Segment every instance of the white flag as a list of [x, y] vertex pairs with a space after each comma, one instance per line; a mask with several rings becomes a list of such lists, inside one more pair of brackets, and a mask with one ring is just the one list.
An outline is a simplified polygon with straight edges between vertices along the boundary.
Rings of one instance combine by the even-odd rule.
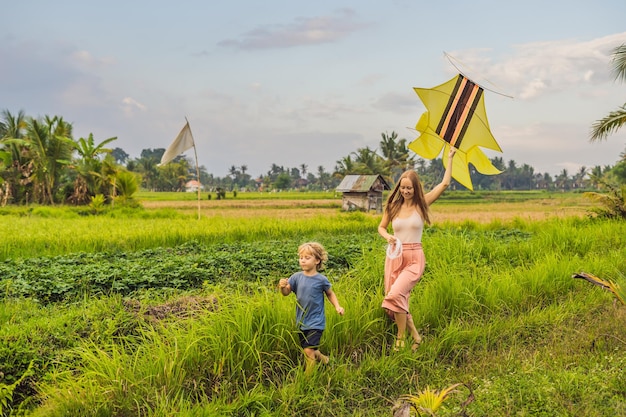
[[194, 146], [194, 142], [188, 121], [176, 138], [167, 149], [163, 155], [159, 166], [167, 164], [177, 156], [182, 153]]

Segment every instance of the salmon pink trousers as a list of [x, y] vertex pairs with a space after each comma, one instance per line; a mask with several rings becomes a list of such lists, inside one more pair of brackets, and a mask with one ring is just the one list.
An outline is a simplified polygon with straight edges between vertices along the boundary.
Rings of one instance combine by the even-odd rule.
[[421, 243], [402, 243], [402, 249], [401, 256], [394, 258], [386, 257], [384, 272], [384, 283], [385, 295], [382, 306], [393, 320], [393, 313], [404, 313], [409, 314], [409, 297], [412, 289], [420, 280], [425, 269], [425, 257]]

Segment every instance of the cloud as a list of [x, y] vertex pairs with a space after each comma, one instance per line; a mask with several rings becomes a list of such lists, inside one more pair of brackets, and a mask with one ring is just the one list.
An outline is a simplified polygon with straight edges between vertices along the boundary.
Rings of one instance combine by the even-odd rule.
[[322, 16], [307, 18], [303, 17], [297, 18], [293, 23], [286, 25], [268, 25], [256, 28], [244, 34], [241, 40], [231, 39], [220, 41], [217, 46], [228, 47], [245, 50], [291, 48], [301, 46], [329, 43], [345, 38], [354, 32], [365, 28], [367, 25], [355, 21], [355, 12], [350, 9], [343, 9], [330, 16]]
[[90, 52], [83, 50], [75, 50], [69, 54], [72, 62], [71, 64], [78, 66], [87, 70], [91, 70], [98, 69], [102, 67], [112, 65], [116, 63], [115, 59], [111, 58], [98, 58], [93, 56]]
[[472, 49], [450, 52], [452, 62], [465, 74], [485, 87], [512, 95], [522, 100], [535, 100], [539, 97], [564, 91], [571, 88], [593, 87], [612, 81], [611, 75], [608, 70], [612, 52], [615, 47], [626, 42], [626, 32], [623, 32], [583, 42], [574, 39], [568, 40], [536, 42], [513, 46], [513, 52], [496, 60], [496, 51], [489, 49]]
[[357, 85], [363, 87], [369, 87], [378, 83], [385, 79], [385, 74], [377, 73], [375, 74], [371, 74], [364, 77], [357, 82]]
[[373, 108], [394, 113], [400, 112], [405, 113], [411, 112], [412, 114], [417, 108], [424, 109], [422, 104], [420, 107], [420, 103], [418, 96], [413, 91], [409, 91], [409, 93], [401, 93], [392, 92], [381, 95], [372, 105]]
[[[23, 42], [11, 37], [0, 43], [0, 56], [11, 57], [0, 62], [0, 96], [13, 113], [22, 108], [30, 115], [60, 115], [74, 124], [77, 137], [92, 132], [97, 138], [120, 137], [116, 145], [135, 157], [145, 148], [166, 147], [180, 130], [184, 116], [188, 116], [198, 145], [199, 161], [217, 176], [227, 175], [228, 166], [246, 164], [252, 176], [266, 171], [272, 163], [288, 166], [306, 165], [331, 169], [336, 161], [362, 147], [376, 148], [382, 132], [397, 131], [401, 137], [417, 137], [414, 131], [405, 129], [416, 122], [424, 108], [413, 91], [414, 69], [406, 82], [400, 75], [408, 66], [400, 59], [384, 56], [395, 51], [387, 42], [382, 49], [371, 41], [381, 33], [364, 30], [372, 25], [347, 9], [333, 13], [294, 18], [275, 25], [258, 26], [240, 36], [218, 43], [225, 48], [209, 51], [217, 57], [207, 66], [205, 60], [182, 61], [157, 59], [150, 61], [150, 49], [129, 39], [123, 48], [113, 47], [100, 56], [101, 44], [77, 38], [65, 43], [48, 37]], [[488, 93], [487, 113], [494, 133], [504, 152], [498, 156], [532, 165], [536, 171], [556, 173], [563, 167], [603, 164], [617, 157], [626, 139], [622, 132], [601, 145], [589, 145], [588, 132], [592, 122], [623, 103], [623, 95], [610, 74], [611, 49], [626, 40], [626, 32], [586, 41], [572, 39], [550, 42], [536, 42], [509, 46], [504, 52], [490, 49], [474, 49], [452, 52], [462, 70], [489, 89], [516, 96], [514, 101]], [[239, 54], [231, 60], [231, 50], [267, 50], [284, 48], [288, 55], [270, 55], [265, 62], [257, 55]], [[367, 45], [367, 62], [358, 61], [362, 53], [357, 45]], [[172, 62], [182, 64], [174, 72]], [[437, 80], [446, 80], [435, 70]], [[568, 127], [572, 119], [578, 126]], [[226, 52], [229, 60], [218, 54]]]
[[[255, 135], [255, 146], [250, 146], [248, 138], [237, 133], [231, 134], [228, 138], [212, 137], [209, 143], [198, 143], [198, 152], [204, 156], [207, 163], [207, 168], [219, 176], [225, 175], [226, 171], [217, 167], [244, 164], [248, 166], [250, 175], [255, 176], [266, 174], [272, 164], [285, 167], [297, 167], [305, 163], [311, 172], [317, 172], [317, 167], [322, 166], [328, 171], [334, 168], [336, 161], [362, 147], [360, 135], [350, 132], [340, 133], [334, 132], [330, 133], [318, 131], [304, 132], [294, 132], [289, 133], [279, 132]], [[229, 163], [225, 164], [218, 150], [226, 146], [230, 148]], [[259, 158], [260, 154], [271, 153], [271, 158]], [[196, 134], [194, 130], [194, 138], [202, 137], [202, 133]]]
[[126, 97], [122, 99], [122, 110], [127, 117], [133, 116], [135, 110], [139, 110], [145, 112], [147, 107], [141, 103], [130, 97]]
[[11, 59], [0, 60], [0, 77], [6, 81], [0, 83], [0, 95], [7, 106], [12, 106], [11, 111], [23, 110], [30, 116], [59, 115], [71, 122], [93, 120], [97, 114], [101, 118], [112, 103], [102, 79], [94, 69], [109, 65], [110, 61], [96, 59], [87, 52], [79, 50], [63, 42], [47, 44], [36, 41], [29, 40], [17, 42], [12, 41], [0, 45], [0, 56], [11, 56]]
[[538, 172], [558, 175], [564, 168], [571, 174], [583, 167], [591, 168], [596, 165], [606, 165], [606, 155], [614, 155], [614, 161], [618, 160], [626, 136], [626, 132], [621, 132], [613, 136], [608, 141], [600, 143], [590, 143], [588, 133], [588, 128], [585, 124], [541, 123], [535, 123], [524, 126], [514, 125], [501, 125], [494, 133], [503, 149], [503, 154], [487, 152], [490, 157], [496, 156], [501, 157], [506, 161], [515, 160], [518, 164], [529, 163]]
[[[16, 42], [0, 43], [0, 56], [12, 58], [0, 60], [0, 77], [3, 81], [0, 85], [0, 91], [5, 101], [11, 101], [12, 95], [19, 96], [31, 94], [41, 97], [50, 94], [56, 94], [77, 75], [77, 71], [65, 62], [60, 62], [56, 58], [65, 53], [61, 48], [52, 52], [39, 43], [30, 41]], [[54, 55], [56, 51], [60, 55]]]

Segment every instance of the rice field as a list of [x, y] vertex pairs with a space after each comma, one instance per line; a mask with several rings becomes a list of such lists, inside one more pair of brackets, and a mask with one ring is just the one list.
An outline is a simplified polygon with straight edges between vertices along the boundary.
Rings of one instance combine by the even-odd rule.
[[[394, 329], [381, 310], [384, 243], [376, 234], [380, 213], [342, 212], [340, 198], [202, 200], [197, 219], [197, 201], [145, 198], [142, 210], [115, 210], [89, 217], [64, 207], [5, 210], [3, 225], [0, 319], [0, 389], [0, 415], [65, 416], [389, 416], [401, 406], [406, 395], [455, 387], [439, 409], [421, 409], [424, 416], [626, 416], [626, 337], [626, 309], [611, 293], [571, 275], [582, 270], [623, 284], [626, 271], [626, 222], [593, 219], [581, 195], [514, 194], [473, 196], [449, 194], [432, 206], [433, 224], [423, 234], [428, 269], [411, 296], [412, 315], [425, 340], [417, 351], [392, 352]], [[294, 297], [282, 297], [275, 288], [278, 279], [296, 271], [296, 245], [309, 239], [324, 242], [332, 255], [326, 272], [347, 315], [341, 317], [327, 308], [328, 325], [321, 348], [331, 356], [331, 365], [305, 374], [294, 325]], [[59, 285], [60, 302], [10, 295]], [[168, 285], [167, 277], [176, 277], [179, 286]], [[17, 386], [10, 385], [27, 374]]]

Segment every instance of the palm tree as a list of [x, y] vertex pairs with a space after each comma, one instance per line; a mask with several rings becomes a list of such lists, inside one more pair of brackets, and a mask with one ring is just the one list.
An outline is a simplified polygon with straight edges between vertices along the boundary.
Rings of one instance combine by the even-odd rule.
[[427, 168], [426, 161], [424, 158], [418, 158], [415, 164], [417, 166], [415, 169], [418, 174], [419, 175], [423, 175], [426, 171]]
[[156, 185], [158, 177], [158, 173], [157, 166], [160, 160], [161, 159], [154, 156], [141, 156], [137, 161], [137, 168], [138, 172], [142, 175], [142, 182], [146, 189], [153, 191], [156, 189]]
[[108, 138], [96, 145], [92, 133], [90, 133], [87, 139], [81, 137], [74, 145], [79, 157], [76, 163], [77, 176], [74, 185], [74, 191], [72, 197], [72, 201], [76, 204], [83, 204], [89, 202], [90, 198], [103, 191], [98, 186], [98, 181], [107, 188], [105, 183], [110, 182], [105, 178], [111, 178], [110, 172], [106, 173], [100, 172], [103, 167], [102, 162], [99, 157], [102, 154], [109, 154], [113, 151], [104, 147], [107, 144], [117, 139], [117, 137]]
[[[3, 110], [2, 115], [3, 119], [0, 123], [0, 138], [5, 139], [19, 139], [23, 137], [23, 133], [26, 127], [26, 118], [25, 113], [21, 110], [15, 117], [7, 110]], [[8, 150], [12, 152], [14, 161], [20, 159], [20, 153], [16, 146], [11, 146]]]
[[[597, 193], [588, 193], [587, 196], [593, 198], [605, 206], [605, 212], [610, 216], [626, 218], [626, 185], [618, 186], [601, 179], [597, 181], [599, 186], [608, 190], [607, 194]], [[595, 122], [592, 126], [591, 141], [604, 140], [610, 134], [622, 127], [626, 122], [626, 103], [614, 111], [610, 113], [602, 119]], [[626, 81], [626, 44], [622, 44], [613, 50], [612, 71], [617, 81]], [[624, 161], [624, 152], [620, 156]]]
[[415, 154], [411, 155], [408, 148], [407, 140], [403, 138], [398, 141], [397, 146], [398, 159], [399, 165], [403, 170], [414, 169], [415, 163]]
[[574, 174], [573, 179], [573, 187], [576, 188], [584, 188], [585, 178], [587, 175], [588, 171], [586, 167], [582, 166], [576, 174]]
[[513, 189], [515, 185], [515, 178], [517, 174], [518, 168], [514, 160], [509, 160], [508, 164], [501, 174], [498, 175], [499, 178], [504, 189]]
[[318, 165], [318, 183], [321, 190], [326, 190], [327, 188], [330, 184], [330, 173], [326, 172], [324, 167], [320, 165], [319, 167]]
[[116, 184], [120, 167], [116, 163], [115, 159], [109, 152], [104, 158], [100, 165], [100, 171], [98, 176], [100, 185], [99, 189], [103, 192], [108, 201], [112, 203], [116, 196], [116, 192], [117, 188]]
[[28, 160], [21, 150], [23, 147], [20, 142], [26, 127], [26, 116], [22, 110], [15, 117], [7, 110], [3, 110], [2, 113], [3, 120], [0, 120], [0, 159], [3, 164], [3, 170], [0, 174], [0, 182], [4, 182], [2, 199], [4, 204], [10, 199], [21, 201], [21, 192], [25, 188], [20, 185], [20, 180], [25, 176], [22, 174], [28, 170]]
[[175, 162], [171, 162], [158, 168], [158, 184], [156, 184], [156, 189], [163, 191], [184, 191], [185, 185], [189, 178], [190, 166], [187, 158], [182, 158]]
[[32, 118], [28, 119], [23, 145], [25, 145], [32, 169], [32, 173], [29, 177], [29, 181], [33, 183], [33, 197], [35, 202], [54, 204], [54, 200], [62, 165], [69, 165], [74, 142], [71, 137], [72, 127], [59, 116], [50, 117], [46, 115], [42, 122]]
[[123, 170], [117, 173], [115, 184], [116, 188], [117, 198], [118, 201], [123, 204], [127, 204], [133, 201], [133, 195], [137, 192], [139, 187], [138, 185], [139, 181], [135, 173]]
[[232, 165], [229, 169], [229, 174], [232, 178], [233, 189], [236, 189], [238, 185], [240, 176], [240, 172], [238, 168], [234, 165]]
[[[626, 123], [626, 103], [616, 110], [610, 113], [602, 119], [595, 122], [592, 127], [591, 138], [590, 137], [591, 142], [605, 139], [612, 133], [617, 130]], [[612, 72], [614, 73], [616, 80], [626, 81], [626, 44], [622, 44], [613, 50]]]
[[336, 161], [336, 166], [335, 166], [333, 175], [337, 178], [342, 178], [347, 175], [356, 174], [356, 170], [354, 161], [352, 160], [351, 155], [347, 155], [349, 156], [344, 157], [340, 160]]
[[355, 165], [355, 167], [359, 172], [361, 174], [379, 174], [384, 175], [387, 173], [384, 167], [384, 160], [368, 147], [363, 148], [359, 148], [357, 151], [353, 152]]
[[87, 165], [92, 166], [99, 160], [98, 157], [101, 154], [111, 153], [113, 151], [110, 149], [104, 148], [105, 145], [117, 139], [117, 137], [113, 137], [106, 139], [97, 145], [96, 146], [94, 140], [92, 132], [90, 133], [87, 139], [79, 138], [75, 146], [76, 149], [83, 162]]
[[396, 132], [392, 131], [391, 135], [387, 135], [387, 133], [381, 133], [382, 140], [379, 144], [381, 152], [383, 157], [387, 159], [388, 162], [392, 163], [395, 161], [396, 145], [396, 140], [398, 136]]
[[562, 191], [568, 189], [569, 189], [570, 179], [569, 180], [569, 175], [567, 169], [563, 169], [559, 175], [555, 178], [555, 183], [556, 187], [562, 190]]
[[384, 174], [391, 178], [388, 179], [395, 180], [400, 176], [402, 172], [414, 166], [414, 162], [413, 157], [410, 157], [405, 138], [398, 140], [398, 135], [394, 130], [390, 135], [383, 133], [381, 134], [382, 138], [381, 142], [379, 144], [381, 153], [385, 161], [384, 164]]

